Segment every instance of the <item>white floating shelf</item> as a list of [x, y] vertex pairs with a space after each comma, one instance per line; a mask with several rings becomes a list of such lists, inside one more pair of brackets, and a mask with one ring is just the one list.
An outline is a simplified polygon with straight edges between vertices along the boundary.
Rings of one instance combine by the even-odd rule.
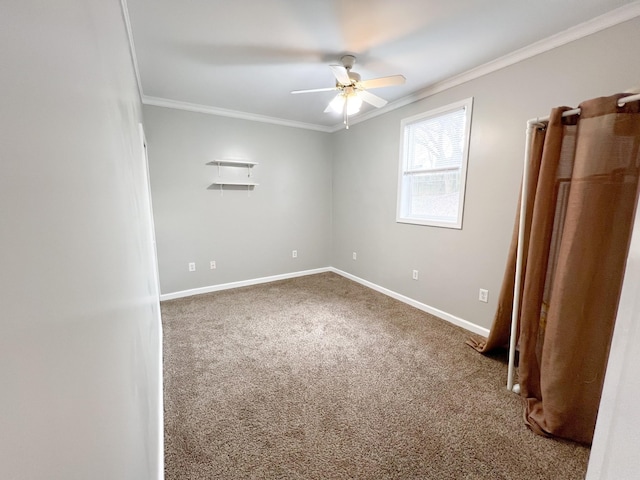
[[220, 181], [215, 181], [208, 187], [209, 189], [218, 188], [220, 189], [220, 194], [223, 195], [223, 191], [225, 186], [232, 187], [246, 187], [249, 196], [252, 189], [260, 184], [253, 182], [229, 181]]
[[247, 167], [247, 177], [251, 177], [251, 171], [254, 166], [259, 164], [258, 162], [248, 161], [250, 160], [234, 159], [217, 159], [207, 163], [206, 165], [217, 166], [218, 168], [218, 176], [221, 176], [221, 166], [234, 167]]
[[258, 164], [258, 162], [251, 161], [238, 159], [217, 159], [207, 163], [207, 165], [214, 165], [221, 166], [219, 165], [234, 166], [245, 166], [250, 168]]
[[215, 186], [213, 185], [220, 186], [228, 185], [235, 186], [245, 186], [252, 187], [260, 185], [257, 183], [251, 182], [247, 182], [225, 181], [216, 181], [211, 184], [211, 186]]

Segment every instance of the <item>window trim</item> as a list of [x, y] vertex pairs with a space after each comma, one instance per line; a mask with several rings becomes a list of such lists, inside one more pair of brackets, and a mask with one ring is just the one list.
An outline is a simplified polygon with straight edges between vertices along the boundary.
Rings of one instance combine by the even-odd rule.
[[[401, 223], [457, 229], [462, 229], [462, 225], [466, 187], [466, 181], [471, 133], [471, 122], [473, 107], [473, 96], [465, 99], [409, 117], [402, 119], [400, 129], [400, 143], [396, 216], [396, 222]], [[409, 125], [423, 121], [429, 118], [436, 117], [462, 107], [466, 109], [464, 132], [465, 132], [460, 173], [460, 186], [458, 216], [455, 222], [447, 222], [421, 217], [402, 215], [403, 195], [403, 180], [406, 174], [414, 174], [426, 171], [433, 171], [439, 169], [417, 169], [413, 170], [406, 167], [405, 150], [405, 129]]]

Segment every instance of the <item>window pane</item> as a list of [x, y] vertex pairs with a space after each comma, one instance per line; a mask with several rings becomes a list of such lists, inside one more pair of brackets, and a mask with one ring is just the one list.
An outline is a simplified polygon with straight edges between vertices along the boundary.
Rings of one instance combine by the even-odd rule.
[[464, 148], [465, 132], [465, 107], [418, 122], [406, 126], [407, 142], [407, 170], [455, 167], [461, 166]]
[[443, 221], [456, 221], [458, 214], [460, 187], [460, 169], [450, 171], [410, 175], [410, 196], [409, 215], [413, 217], [420, 217]]
[[470, 98], [402, 121], [402, 144], [398, 185], [397, 221], [402, 222], [462, 229], [462, 218], [467, 166], [470, 122], [473, 102]]

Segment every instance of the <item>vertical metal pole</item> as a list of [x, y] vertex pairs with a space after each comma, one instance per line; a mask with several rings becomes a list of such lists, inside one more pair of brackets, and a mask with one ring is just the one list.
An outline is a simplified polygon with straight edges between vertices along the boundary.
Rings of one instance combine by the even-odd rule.
[[531, 153], [531, 147], [533, 138], [532, 134], [538, 119], [527, 121], [525, 150], [521, 192], [519, 223], [514, 289], [509, 351], [508, 367], [507, 390], [519, 392], [519, 385], [514, 385], [515, 361], [516, 340], [518, 328], [518, 315], [520, 303], [520, 295], [522, 279], [522, 273], [524, 250], [524, 241], [526, 218], [526, 206], [529, 158]]
[[[548, 121], [550, 117], [544, 117], [528, 120], [527, 125], [523, 175], [522, 180], [522, 198], [520, 208], [520, 220], [519, 224], [515, 279], [514, 286], [514, 295], [510, 339], [508, 367], [507, 389], [514, 392], [519, 393], [520, 387], [518, 384], [514, 385], [514, 372], [516, 341], [518, 326], [518, 314], [520, 302], [520, 294], [522, 279], [523, 249], [525, 224], [526, 220], [526, 207], [527, 185], [529, 173], [528, 168], [529, 160], [533, 138], [533, 132], [537, 125]], [[622, 106], [626, 103], [640, 100], [640, 94], [636, 94], [618, 99], [618, 105]], [[575, 109], [563, 112], [562, 116], [566, 117], [580, 114], [580, 108]]]

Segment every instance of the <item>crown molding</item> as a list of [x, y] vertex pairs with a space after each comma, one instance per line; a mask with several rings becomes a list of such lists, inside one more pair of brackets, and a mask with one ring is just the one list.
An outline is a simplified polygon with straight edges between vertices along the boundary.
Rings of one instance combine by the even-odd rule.
[[[640, 16], [640, 0], [638, 0], [580, 24], [462, 73], [431, 85], [419, 91], [388, 104], [384, 107], [350, 118], [350, 125], [355, 125], [454, 87], [486, 75], [606, 29]], [[194, 112], [228, 117], [331, 133], [344, 129], [344, 125], [340, 123], [333, 126], [326, 126], [283, 119], [250, 113], [173, 100], [157, 97], [147, 96], [143, 92], [128, 11], [127, 0], [121, 0], [123, 15], [128, 37], [130, 50], [139, 92], [143, 104], [183, 110]]]
[[294, 121], [245, 112], [214, 107], [162, 98], [142, 95], [142, 104], [176, 109], [194, 112], [234, 118], [273, 124], [277, 125], [318, 131], [328, 133], [332, 131], [331, 127]]
[[[390, 103], [384, 107], [350, 119], [350, 125], [357, 124], [449, 89], [528, 59], [551, 50], [635, 18], [640, 16], [640, 0], [623, 6], [590, 20], [577, 25], [557, 34], [546, 38], [455, 76], [429, 86], [417, 92]], [[332, 133], [345, 127], [342, 124], [333, 126]]]

